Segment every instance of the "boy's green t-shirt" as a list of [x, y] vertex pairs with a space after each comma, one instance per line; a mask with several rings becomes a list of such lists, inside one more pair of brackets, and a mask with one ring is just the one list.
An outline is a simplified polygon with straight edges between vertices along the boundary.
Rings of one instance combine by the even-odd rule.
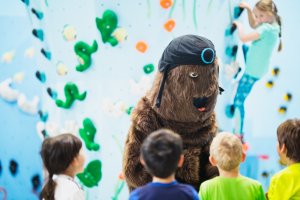
[[242, 200], [240, 199], [247, 200], [266, 200], [262, 186], [258, 181], [245, 177], [240, 175], [240, 176], [236, 178], [216, 177], [205, 182], [200, 186], [199, 196], [201, 200]]

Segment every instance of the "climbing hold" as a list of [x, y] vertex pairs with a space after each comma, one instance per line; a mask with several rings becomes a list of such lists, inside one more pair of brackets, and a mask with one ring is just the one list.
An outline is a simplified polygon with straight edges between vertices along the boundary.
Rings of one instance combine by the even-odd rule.
[[174, 20], [173, 19], [169, 19], [164, 25], [165, 30], [169, 32], [173, 32], [172, 31], [174, 28], [176, 24]]
[[112, 35], [115, 37], [118, 42], [122, 42], [127, 39], [128, 33], [127, 35], [127, 31], [123, 28], [117, 28], [113, 33]]
[[287, 111], [287, 107], [285, 106], [280, 106], [278, 110], [279, 113], [281, 114], [285, 114]]
[[97, 186], [102, 177], [102, 170], [101, 172], [102, 165], [100, 160], [93, 160], [95, 161], [91, 161], [84, 170], [84, 172], [82, 173], [77, 174], [78, 179], [87, 187], [92, 188], [90, 187]]
[[241, 15], [244, 10], [245, 9], [238, 6], [234, 8], [234, 19], [236, 19]]
[[29, 0], [20, 0], [24, 3], [25, 3], [26, 6], [29, 6]]
[[140, 42], [137, 42], [136, 47], [137, 50], [142, 53], [145, 53], [148, 47], [146, 43], [142, 41], [138, 41]]
[[68, 68], [63, 62], [59, 61], [56, 66], [56, 71], [58, 75], [63, 76], [68, 74]]
[[42, 54], [49, 60], [51, 60], [51, 52], [47, 51], [42, 48], [41, 51]]
[[149, 74], [153, 72], [154, 70], [154, 65], [152, 64], [148, 64], [144, 66], [143, 69], [146, 74]]
[[292, 100], [292, 94], [291, 93], [287, 93], [285, 94], [283, 99], [286, 101], [288, 101], [288, 102]]
[[102, 39], [103, 43], [109, 43], [113, 46], [115, 46], [118, 44], [118, 40], [116, 38], [112, 37], [112, 34], [117, 27], [118, 22], [118, 18], [115, 12], [111, 10], [107, 10], [103, 13], [102, 18], [96, 18], [96, 25], [101, 34]]
[[80, 64], [76, 66], [76, 70], [80, 72], [84, 71], [90, 67], [91, 63], [91, 54], [97, 51], [98, 47], [96, 40], [95, 39], [92, 45], [93, 46], [90, 46], [84, 42], [81, 41], [76, 43], [74, 47], [74, 50], [78, 57]]
[[262, 177], [267, 178], [268, 178], [270, 174], [268, 173], [270, 172], [265, 171], [264, 170], [261, 174]]
[[77, 32], [74, 26], [66, 24], [63, 28], [62, 34], [64, 39], [67, 41], [74, 41], [77, 37]]
[[274, 86], [274, 82], [272, 80], [268, 80], [270, 81], [267, 81], [265, 85], [266, 85], [267, 88], [272, 88]]
[[93, 123], [90, 118], [85, 118], [83, 122], [83, 128], [79, 130], [80, 137], [83, 139], [88, 150], [92, 150], [96, 151], [99, 150], [100, 146], [94, 142], [95, 134], [96, 136], [96, 131], [97, 131]]
[[41, 20], [43, 17], [43, 13], [34, 9], [34, 8], [31, 9], [32, 13], [34, 13], [39, 20]]
[[166, 9], [170, 8], [173, 4], [173, 1], [171, 0], [160, 0], [160, 4], [162, 8]]
[[48, 112], [44, 112], [41, 110], [39, 110], [38, 113], [41, 120], [41, 121], [46, 122], [48, 119]]
[[79, 93], [78, 87], [74, 83], [70, 82], [66, 84], [64, 88], [64, 92], [65, 94], [66, 100], [65, 102], [61, 100], [57, 99], [56, 100], [56, 104], [58, 107], [65, 108], [69, 108], [71, 107], [73, 103], [76, 99], [82, 101], [86, 98], [86, 94], [87, 92], [80, 94]]
[[57, 92], [48, 87], [47, 90], [47, 92], [52, 99], [56, 100], [57, 96]]
[[14, 177], [17, 173], [18, 171], [18, 164], [15, 160], [11, 159], [13, 160], [10, 160], [9, 166], [9, 170]]
[[37, 70], [35, 74], [37, 78], [40, 82], [45, 83], [46, 81], [46, 77], [45, 73], [38, 71]]
[[280, 74], [280, 70], [279, 67], [276, 67], [272, 69], [272, 75], [274, 76], [278, 76]]
[[40, 175], [36, 174], [37, 175], [34, 175], [31, 179], [33, 190], [36, 191], [40, 188], [41, 184], [41, 182]]
[[44, 35], [43, 30], [38, 29], [40, 30], [34, 29], [33, 28], [32, 33], [33, 35], [42, 41], [44, 40]]
[[134, 107], [132, 106], [131, 106], [124, 111], [129, 115], [131, 114]]

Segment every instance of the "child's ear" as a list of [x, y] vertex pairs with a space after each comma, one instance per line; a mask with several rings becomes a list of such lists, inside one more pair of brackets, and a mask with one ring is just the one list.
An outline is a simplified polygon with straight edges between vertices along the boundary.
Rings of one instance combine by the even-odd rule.
[[242, 153], [242, 155], [241, 162], [244, 162], [246, 158], [246, 154], [243, 150]]
[[281, 148], [280, 146], [279, 148], [279, 152], [280, 154], [284, 154], [285, 156], [286, 152], [286, 148], [285, 144], [282, 144]]
[[182, 167], [184, 162], [184, 156], [182, 153], [181, 155], [178, 162], [178, 167]]
[[209, 158], [210, 163], [214, 166], [217, 166], [217, 162], [211, 155]]
[[142, 157], [141, 155], [140, 157], [140, 161], [143, 166], [145, 166], [145, 162], [143, 158]]

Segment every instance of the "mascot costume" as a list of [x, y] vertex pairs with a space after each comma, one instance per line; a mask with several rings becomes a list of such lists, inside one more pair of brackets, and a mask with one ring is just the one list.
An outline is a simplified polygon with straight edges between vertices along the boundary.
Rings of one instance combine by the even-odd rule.
[[169, 129], [181, 135], [183, 140], [184, 156], [184, 165], [176, 171], [176, 180], [182, 183], [186, 183], [191, 185], [198, 191], [201, 183], [206, 180], [218, 175], [218, 170], [209, 163], [209, 150], [210, 144], [217, 131], [215, 115], [214, 110], [218, 94], [224, 90], [219, 87], [218, 80], [219, 68], [213, 43], [206, 38], [194, 35], [184, 35], [171, 41], [164, 51], [159, 63], [159, 71], [156, 75], [152, 88], [138, 103], [132, 113], [132, 123], [126, 141], [123, 162], [123, 173], [130, 191], [136, 188], [144, 185], [152, 181], [152, 177], [145, 169], [140, 162], [140, 147], [145, 138], [154, 131], [163, 128]]

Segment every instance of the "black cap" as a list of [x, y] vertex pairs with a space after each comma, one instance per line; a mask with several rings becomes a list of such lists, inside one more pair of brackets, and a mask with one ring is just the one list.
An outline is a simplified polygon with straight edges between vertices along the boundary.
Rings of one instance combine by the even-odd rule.
[[195, 35], [185, 35], [176, 38], [171, 41], [164, 51], [162, 56], [159, 62], [159, 71], [164, 73], [163, 78], [161, 82], [159, 92], [156, 101], [156, 107], [160, 107], [161, 100], [164, 86], [167, 76], [168, 72], [178, 66], [183, 65], [208, 65], [212, 64], [215, 60], [215, 51], [213, 43], [209, 40], [207, 38]]

